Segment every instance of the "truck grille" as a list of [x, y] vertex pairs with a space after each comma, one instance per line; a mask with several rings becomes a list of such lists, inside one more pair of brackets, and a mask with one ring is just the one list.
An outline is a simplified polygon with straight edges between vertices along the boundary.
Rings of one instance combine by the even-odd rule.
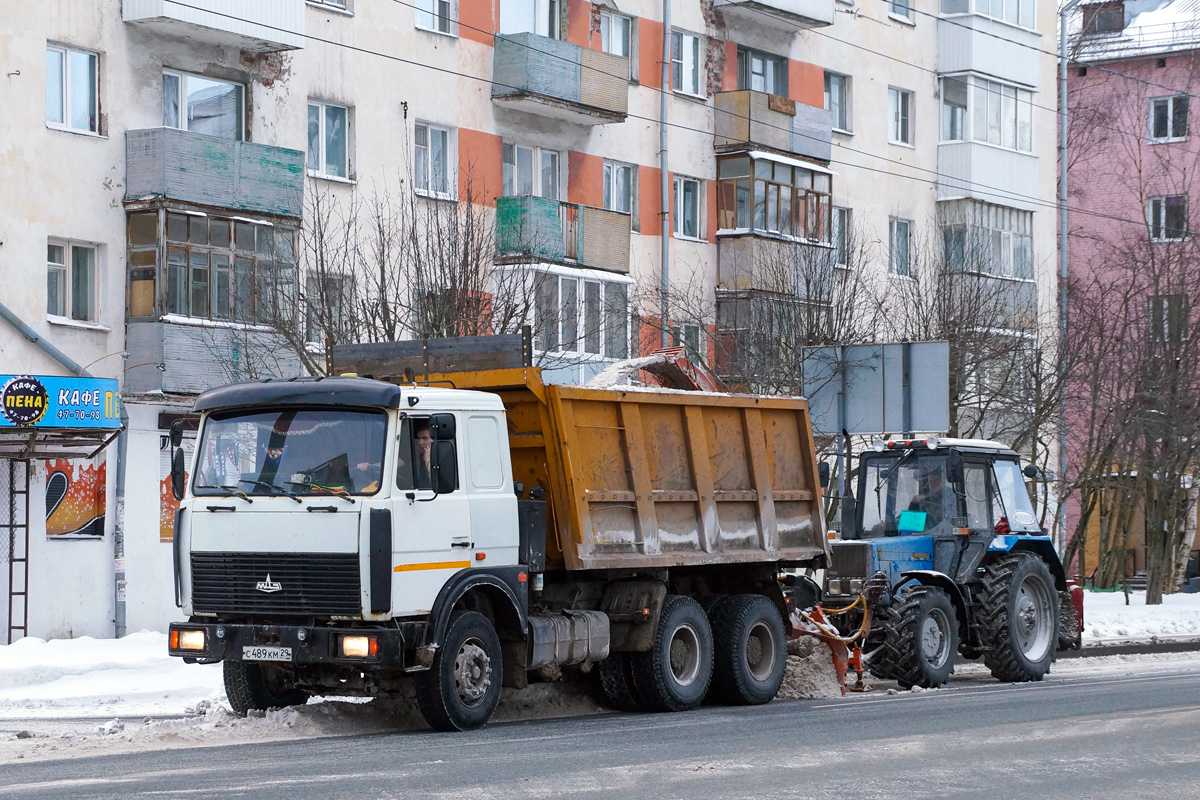
[[843, 542], [830, 543], [830, 563], [829, 574], [844, 578], [866, 578], [870, 576], [871, 556], [871, 544], [866, 542]]
[[361, 602], [359, 556], [355, 554], [240, 553], [193, 553], [191, 557], [193, 606], [196, 611], [253, 615], [318, 615], [361, 616]]

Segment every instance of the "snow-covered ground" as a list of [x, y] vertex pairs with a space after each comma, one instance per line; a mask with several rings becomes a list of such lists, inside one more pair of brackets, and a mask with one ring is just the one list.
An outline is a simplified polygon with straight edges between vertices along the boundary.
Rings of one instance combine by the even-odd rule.
[[[166, 655], [166, 636], [159, 633], [139, 632], [117, 640], [78, 639], [45, 641], [30, 637], [0, 648], [0, 763], [29, 758], [55, 758], [151, 749], [251, 742], [275, 739], [372, 732], [421, 730], [425, 727], [411, 697], [385, 703], [339, 700], [315, 700], [306, 705], [239, 718], [231, 714], [223, 691], [221, 665], [189, 665]], [[1145, 606], [1143, 593], [1132, 593], [1128, 607], [1123, 594], [1086, 593], [1084, 644], [1165, 637], [1200, 637], [1200, 595], [1170, 595], [1161, 606]], [[495, 719], [499, 721], [605, 713], [588, 683], [535, 683], [523, 691], [506, 690]], [[837, 698], [839, 695], [827, 650], [810, 642], [793, 645], [781, 698]], [[1200, 665], [1198, 652], [1165, 656], [1111, 656], [1056, 663], [1053, 674], [1067, 674], [1078, 670], [1125, 671], [1137, 662], [1140, 669], [1183, 664]], [[988, 679], [983, 665], [961, 664], [955, 676]]]

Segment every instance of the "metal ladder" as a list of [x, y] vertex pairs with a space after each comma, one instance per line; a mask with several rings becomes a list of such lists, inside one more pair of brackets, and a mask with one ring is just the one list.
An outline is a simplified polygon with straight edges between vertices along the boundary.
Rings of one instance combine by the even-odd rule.
[[[8, 460], [3, 462], [7, 480], [9, 492], [6, 501], [7, 522], [0, 521], [0, 527], [7, 528], [9, 536], [8, 549], [9, 590], [7, 624], [7, 644], [15, 642], [14, 635], [19, 630], [21, 638], [27, 636], [28, 610], [29, 540], [28, 525], [30, 509], [29, 496], [29, 473], [30, 465], [28, 461]], [[18, 509], [23, 506], [24, 513], [18, 521]], [[18, 504], [18, 496], [23, 498], [23, 504]], [[20, 545], [18, 548], [18, 530], [20, 534]]]

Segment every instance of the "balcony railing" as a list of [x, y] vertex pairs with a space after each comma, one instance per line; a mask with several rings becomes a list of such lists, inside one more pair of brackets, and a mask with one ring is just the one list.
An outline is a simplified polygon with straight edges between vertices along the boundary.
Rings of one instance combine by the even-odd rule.
[[551, 262], [566, 263], [628, 274], [629, 266], [631, 218], [629, 214], [531, 196], [498, 198], [497, 203], [497, 250], [501, 260], [523, 256]]
[[586, 125], [592, 125], [623, 121], [627, 116], [629, 85], [628, 78], [629, 70], [628, 59], [599, 51], [581, 48], [570, 43], [528, 33], [495, 37], [492, 95], [493, 101], [525, 112]]
[[1031, 153], [1018, 152], [972, 141], [942, 143], [938, 145], [938, 200], [946, 200], [968, 197], [1031, 211], [1037, 210], [1038, 182], [1038, 158]]
[[832, 25], [834, 20], [835, 0], [716, 0], [716, 8], [722, 12], [727, 21], [736, 24], [743, 22], [761, 27], [772, 25], [772, 17], [776, 26], [780, 18], [803, 28], [814, 28]]
[[227, 139], [170, 128], [130, 131], [126, 133], [127, 165], [126, 202], [158, 197], [226, 209], [252, 211], [297, 218], [301, 216], [304, 184], [304, 152], [254, 143]]
[[831, 156], [832, 118], [828, 110], [795, 102], [788, 98], [750, 90], [720, 92], [715, 95], [715, 147], [720, 152], [762, 148], [828, 161]]
[[252, 52], [269, 52], [302, 48], [305, 42], [304, 35], [305, 0], [188, 0], [181, 2], [166, 0], [122, 0], [123, 21], [173, 37], [182, 37], [214, 44], [229, 45]]

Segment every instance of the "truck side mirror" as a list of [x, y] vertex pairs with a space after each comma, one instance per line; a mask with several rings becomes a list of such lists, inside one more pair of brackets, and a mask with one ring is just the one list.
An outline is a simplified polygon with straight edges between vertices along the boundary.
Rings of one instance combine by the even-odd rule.
[[818, 463], [818, 472], [819, 484], [822, 489], [827, 489], [830, 483], [831, 470], [828, 463], [823, 461]]
[[1027, 464], [1022, 471], [1025, 476], [1030, 479], [1036, 479], [1039, 473], [1037, 467], [1033, 464]]
[[432, 446], [431, 455], [431, 481], [436, 494], [446, 494], [453, 493], [457, 488], [458, 484], [457, 461], [455, 444], [451, 441], [435, 441]]
[[174, 448], [181, 447], [183, 436], [184, 419], [176, 419], [172, 424], [169, 430], [169, 439], [170, 445]]
[[436, 441], [454, 441], [456, 434], [456, 426], [454, 414], [433, 414], [430, 420], [430, 430], [432, 438]]
[[181, 447], [176, 446], [173, 452], [170, 473], [172, 496], [178, 501], [183, 499], [185, 491], [186, 469], [184, 452]]

